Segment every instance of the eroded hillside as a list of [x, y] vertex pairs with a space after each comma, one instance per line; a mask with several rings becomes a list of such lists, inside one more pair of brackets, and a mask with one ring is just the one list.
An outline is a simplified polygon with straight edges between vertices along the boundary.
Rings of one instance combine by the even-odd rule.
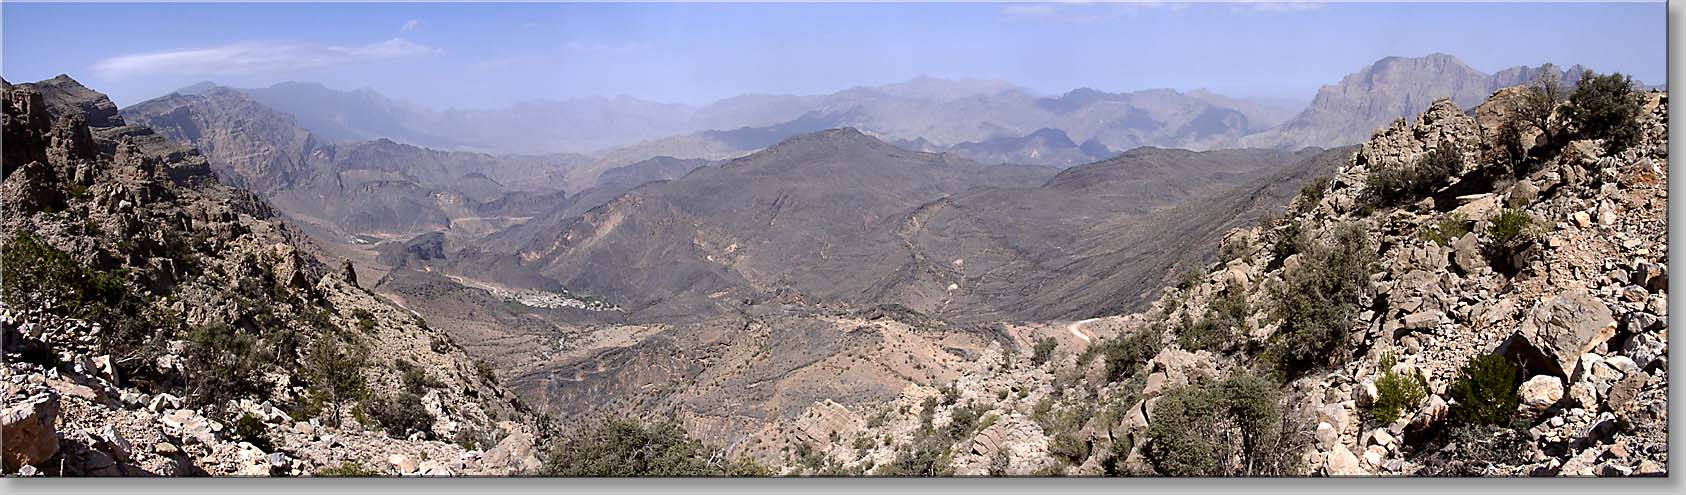
[[535, 469], [534, 435], [542, 432], [520, 401], [478, 362], [412, 313], [358, 287], [347, 266], [332, 270], [313, 259], [299, 234], [253, 193], [220, 184], [205, 156], [143, 127], [126, 124], [109, 100], [63, 76], [39, 84], [5, 85], [4, 273], [4, 459], [6, 473], [70, 476], [389, 474], [509, 474]]

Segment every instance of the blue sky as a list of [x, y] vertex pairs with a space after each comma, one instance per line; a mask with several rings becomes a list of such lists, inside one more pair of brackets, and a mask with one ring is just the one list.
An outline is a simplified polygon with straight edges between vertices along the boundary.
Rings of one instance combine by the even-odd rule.
[[68, 73], [126, 106], [205, 79], [245, 88], [289, 80], [314, 81], [343, 89], [366, 87], [424, 106], [488, 108], [528, 99], [622, 94], [659, 101], [698, 103], [745, 93], [821, 94], [853, 86], [891, 83], [922, 75], [1006, 80], [1050, 95], [1085, 86], [1109, 91], [1208, 88], [1228, 95], [1310, 99], [1317, 89], [1384, 56], [1450, 53], [1483, 72], [1550, 61], [1632, 74], [1648, 83], [1663, 83], [1666, 67], [1665, 3], [1505, 4], [660, 4], [7, 4], [0, 10], [0, 75], [20, 83]]

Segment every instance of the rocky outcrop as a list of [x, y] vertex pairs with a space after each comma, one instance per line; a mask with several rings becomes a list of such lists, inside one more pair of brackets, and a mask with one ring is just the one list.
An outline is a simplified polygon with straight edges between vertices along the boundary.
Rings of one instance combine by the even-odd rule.
[[56, 424], [59, 411], [59, 400], [51, 394], [41, 394], [25, 397], [17, 397], [9, 395], [8, 404], [0, 414], [0, 431], [4, 446], [0, 448], [6, 472], [17, 472], [20, 468], [44, 463], [58, 452], [60, 445]]
[[[14, 144], [35, 150], [0, 184], [8, 198], [0, 224], [5, 260], [0, 325], [5, 331], [4, 385], [6, 473], [65, 476], [152, 475], [306, 475], [351, 461], [391, 474], [475, 474], [508, 473], [478, 463], [479, 443], [491, 444], [503, 434], [537, 432], [525, 408], [443, 335], [404, 310], [361, 289], [316, 259], [301, 236], [251, 193], [221, 185], [198, 150], [179, 146], [143, 127], [125, 125], [106, 98], [64, 77], [39, 83], [7, 85], [4, 97], [8, 161]], [[344, 372], [341, 382], [392, 408], [420, 402], [409, 414], [426, 414], [426, 427], [369, 427], [352, 419], [350, 398], [327, 396], [325, 372]], [[436, 461], [407, 473], [388, 470], [375, 460], [395, 452]], [[322, 364], [336, 347], [363, 358]], [[414, 402], [395, 400], [408, 392], [420, 397]]]

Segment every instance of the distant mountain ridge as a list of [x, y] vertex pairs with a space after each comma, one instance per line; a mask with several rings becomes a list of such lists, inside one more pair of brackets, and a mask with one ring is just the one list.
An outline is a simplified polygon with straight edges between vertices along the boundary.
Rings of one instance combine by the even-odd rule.
[[1306, 109], [1278, 128], [1248, 136], [1238, 143], [1243, 146], [1262, 146], [1292, 148], [1300, 146], [1330, 146], [1357, 143], [1367, 140], [1373, 132], [1395, 120], [1415, 115], [1427, 109], [1436, 98], [1448, 97], [1461, 108], [1472, 108], [1501, 88], [1532, 83], [1546, 70], [1553, 70], [1565, 86], [1572, 88], [1586, 68], [1576, 64], [1564, 70], [1545, 66], [1517, 66], [1489, 74], [1470, 67], [1452, 55], [1435, 53], [1421, 57], [1386, 57], [1334, 84], [1323, 86]]

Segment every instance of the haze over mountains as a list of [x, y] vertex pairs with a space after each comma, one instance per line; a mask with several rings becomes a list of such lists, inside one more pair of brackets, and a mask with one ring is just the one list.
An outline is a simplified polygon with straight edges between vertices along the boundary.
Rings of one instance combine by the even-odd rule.
[[[1150, 90], [1116, 94], [1085, 88], [1042, 98], [1004, 82], [926, 78], [811, 97], [744, 96], [698, 109], [619, 98], [550, 102], [544, 119], [517, 112], [430, 112], [365, 91], [342, 92], [300, 82], [248, 90], [202, 85], [123, 109], [126, 118], [205, 151], [220, 174], [261, 194], [297, 221], [351, 244], [404, 241], [437, 231], [433, 256], [381, 256], [511, 289], [573, 292], [599, 298], [647, 320], [721, 311], [742, 304], [768, 301], [863, 304], [894, 303], [952, 319], [1055, 318], [1129, 307], [1217, 239], [1205, 234], [1278, 205], [1291, 193], [1272, 184], [1329, 168], [1339, 157], [1298, 146], [1350, 144], [1391, 120], [1425, 109], [1435, 94], [1476, 103], [1497, 87], [1533, 80], [1543, 68], [1518, 67], [1487, 76], [1442, 53], [1419, 58], [1388, 57], [1320, 91], [1312, 105], [1293, 117], [1281, 107], [1199, 91]], [[430, 149], [394, 140], [429, 141], [448, 134], [459, 143], [498, 134], [498, 119], [543, 134], [594, 135], [614, 142], [705, 126], [720, 127], [650, 139], [597, 154], [498, 155]], [[1256, 148], [1194, 152], [1167, 148], [1216, 149], [1244, 144]]]

